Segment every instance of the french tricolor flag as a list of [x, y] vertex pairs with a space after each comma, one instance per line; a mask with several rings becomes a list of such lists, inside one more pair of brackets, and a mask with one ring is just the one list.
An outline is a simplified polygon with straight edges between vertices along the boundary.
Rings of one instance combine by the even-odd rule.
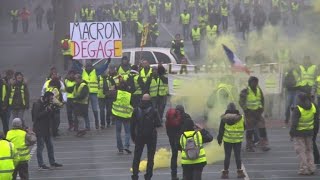
[[250, 75], [250, 71], [246, 65], [231, 51], [228, 47], [222, 44], [224, 50], [232, 66], [232, 69], [237, 72], [244, 72], [248, 74], [249, 75]]

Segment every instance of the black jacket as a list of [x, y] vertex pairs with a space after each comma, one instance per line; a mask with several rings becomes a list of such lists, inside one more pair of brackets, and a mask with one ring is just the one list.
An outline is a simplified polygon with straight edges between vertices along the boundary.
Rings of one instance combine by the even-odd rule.
[[[297, 130], [299, 119], [301, 116], [301, 114], [297, 106], [293, 110], [291, 119], [292, 121], [292, 123], [290, 131], [290, 136], [293, 137], [303, 137], [312, 136], [316, 136], [319, 130], [319, 120], [318, 118], [319, 114], [318, 107], [316, 107], [317, 110], [314, 116], [314, 129], [312, 130], [307, 130], [301, 131]], [[306, 110], [310, 110], [312, 106], [311, 101], [307, 100], [304, 102], [299, 102], [299, 100], [297, 100], [297, 105], [298, 105], [304, 109]]]
[[155, 138], [156, 133], [157, 133], [156, 129], [157, 127], [161, 127], [161, 123], [159, 114], [157, 110], [153, 108], [151, 101], [147, 101], [149, 102], [142, 102], [139, 107], [137, 107], [134, 111], [132, 116], [131, 127], [131, 137], [134, 142], [135, 142], [137, 138], [142, 139]]
[[54, 111], [48, 111], [46, 107], [50, 104], [44, 102], [40, 99], [34, 103], [32, 109], [32, 116], [33, 126], [33, 130], [37, 135], [38, 136], [50, 136], [50, 121], [52, 120], [53, 114]]
[[242, 117], [237, 110], [233, 112], [228, 110], [221, 116], [221, 120], [219, 128], [219, 133], [217, 137], [218, 144], [221, 144], [222, 142], [225, 130], [225, 124], [232, 125], [233, 125], [240, 121]]

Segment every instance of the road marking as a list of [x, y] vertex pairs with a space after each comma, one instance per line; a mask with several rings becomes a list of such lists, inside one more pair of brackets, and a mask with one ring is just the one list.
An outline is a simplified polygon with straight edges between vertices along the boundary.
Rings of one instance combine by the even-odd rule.
[[243, 179], [247, 180], [250, 180], [249, 176], [243, 163], [242, 164], [242, 169], [246, 177]]

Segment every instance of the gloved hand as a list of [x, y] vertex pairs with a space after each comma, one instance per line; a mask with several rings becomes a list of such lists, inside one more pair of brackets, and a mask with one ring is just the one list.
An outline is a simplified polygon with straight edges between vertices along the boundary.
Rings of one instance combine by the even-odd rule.
[[222, 141], [223, 140], [218, 140], [219, 147], [220, 145], [221, 147]]

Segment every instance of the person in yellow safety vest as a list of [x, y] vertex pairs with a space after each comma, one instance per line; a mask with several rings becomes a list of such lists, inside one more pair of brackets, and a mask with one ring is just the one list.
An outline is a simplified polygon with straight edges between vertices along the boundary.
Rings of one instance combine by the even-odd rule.
[[144, 83], [140, 75], [139, 76], [138, 67], [137, 65], [133, 65], [127, 80], [128, 85], [130, 90], [129, 91], [132, 95], [132, 104], [135, 109], [139, 104], [142, 96], [142, 90], [144, 87]]
[[181, 25], [182, 23], [182, 28], [183, 36], [184, 40], [189, 40], [188, 35], [189, 37], [190, 31], [191, 15], [186, 9], [185, 9], [183, 13], [180, 14], [180, 19], [179, 21]]
[[[130, 147], [130, 120], [132, 116], [133, 110], [133, 108], [131, 104], [132, 102], [132, 96], [130, 92], [128, 92], [128, 87], [126, 83], [127, 82], [121, 81], [118, 87], [118, 89], [116, 95], [115, 100], [112, 105], [112, 113], [115, 119], [116, 129], [116, 133], [117, 147], [120, 154], [123, 154], [124, 151], [129, 154], [133, 153], [129, 149]], [[122, 125], [123, 123], [125, 134], [125, 143], [123, 146], [121, 134]]]
[[131, 65], [127, 56], [123, 56], [121, 62], [121, 63], [117, 69], [118, 76], [119, 75], [120, 75], [125, 79], [127, 78], [128, 74], [129, 74], [131, 69]]
[[187, 5], [188, 11], [191, 15], [191, 18], [193, 18], [193, 16], [195, 12], [194, 13], [196, 5], [196, 4], [195, 0], [188, 0], [188, 4]]
[[86, 16], [86, 20], [89, 22], [94, 22], [95, 21], [95, 17], [96, 15], [95, 10], [92, 5], [89, 5], [89, 8], [86, 8], [85, 12]]
[[194, 51], [195, 57], [200, 57], [200, 49], [201, 33], [201, 29], [197, 26], [199, 25], [194, 25], [191, 31], [191, 34], [190, 34], [192, 42], [194, 49]]
[[135, 32], [135, 47], [141, 47], [141, 44], [142, 34], [144, 30], [144, 26], [142, 20], [142, 18], [139, 18], [138, 21], [136, 21], [133, 28], [133, 32]]
[[172, 15], [173, 10], [172, 6], [172, 2], [170, 0], [166, 0], [165, 4], [164, 2], [165, 17], [165, 22], [167, 23], [171, 23], [172, 19], [171, 17]]
[[[143, 60], [141, 65], [142, 67], [142, 68], [139, 73], [140, 73], [140, 77], [141, 77], [144, 83], [146, 83], [147, 79], [151, 76], [152, 72], [152, 68], [151, 68], [149, 63], [148, 60]], [[146, 93], [144, 89], [143, 92], [144, 95]]]
[[181, 59], [185, 56], [184, 45], [184, 41], [181, 39], [180, 34], [176, 34], [175, 37], [175, 38], [176, 39], [172, 40], [171, 45], [171, 51], [173, 51], [175, 55], [176, 55], [178, 60], [181, 61]]
[[206, 28], [206, 37], [208, 45], [214, 45], [214, 43], [216, 39], [218, 36], [218, 26], [211, 23], [212, 24], [207, 25]]
[[201, 179], [203, 169], [207, 163], [206, 153], [203, 144], [212, 141], [213, 139], [212, 135], [199, 124], [195, 124], [191, 119], [184, 119], [183, 122], [182, 134], [179, 143], [182, 150], [181, 153], [181, 164], [183, 171], [183, 179], [187, 179], [192, 180]]
[[296, 0], [292, 2], [291, 3], [291, 11], [293, 24], [299, 25], [299, 14], [300, 6], [298, 2], [297, 1], [298, 0]]
[[0, 78], [0, 116], [2, 123], [3, 131], [6, 135], [9, 129], [9, 124], [8, 118], [9, 114], [8, 113], [8, 97], [9, 95], [8, 86], [4, 79], [1, 78], [1, 75]]
[[158, 75], [158, 71], [157, 67], [152, 67], [152, 73], [150, 77], [149, 75], [147, 82], [146, 80], [146, 85], [147, 93], [150, 94], [151, 99], [153, 107], [156, 108], [157, 108], [157, 98], [160, 87], [161, 85], [162, 87], [162, 82], [159, 78]]
[[76, 84], [75, 79], [75, 71], [71, 70], [70, 70], [67, 75], [64, 81], [66, 93], [67, 93], [67, 98], [66, 107], [68, 123], [69, 126], [68, 130], [70, 131], [74, 130], [75, 126], [74, 109], [73, 103], [74, 99], [74, 95], [73, 92], [75, 84]]
[[0, 179], [3, 180], [12, 180], [13, 178], [13, 173], [19, 161], [19, 155], [16, 148], [13, 143], [12, 143], [6, 139], [4, 133], [0, 131], [0, 150], [1, 148], [0, 155]]
[[220, 147], [223, 141], [223, 143], [225, 154], [224, 165], [224, 169], [222, 172], [221, 179], [228, 179], [229, 177], [229, 168], [232, 150], [234, 151], [234, 155], [236, 160], [237, 174], [237, 178], [242, 178], [246, 177], [242, 169], [241, 154], [241, 147], [244, 136], [245, 128], [244, 115], [243, 117], [237, 109], [236, 106], [233, 102], [228, 104], [227, 109], [223, 115], [221, 116], [221, 120], [219, 128], [219, 133], [217, 137], [218, 145], [219, 143]]
[[115, 21], [121, 21], [121, 13], [122, 13], [119, 7], [117, 6], [116, 5], [112, 11], [113, 19]]
[[265, 79], [265, 91], [267, 94], [265, 100], [266, 98], [265, 104], [265, 108], [266, 106], [264, 113], [264, 117], [269, 119], [274, 117], [273, 116], [274, 103], [276, 100], [274, 99], [278, 97], [274, 94], [276, 94], [278, 90], [277, 88], [278, 88], [279, 81], [277, 76], [273, 74], [269, 74], [271, 75], [267, 75]]
[[166, 69], [161, 65], [159, 65], [158, 68], [159, 86], [157, 101], [157, 105], [158, 111], [160, 115], [161, 121], [161, 123], [164, 115], [165, 108], [167, 103], [167, 97], [169, 93], [168, 86], [168, 78], [166, 76]]
[[73, 43], [70, 39], [69, 40], [70, 36], [68, 33], [66, 36], [65, 34], [65, 38], [61, 40], [61, 51], [64, 58], [64, 68], [65, 72], [68, 68], [68, 67], [72, 60], [74, 52], [73, 52], [74, 50]]
[[305, 56], [303, 60], [303, 65], [300, 65], [299, 67], [299, 71], [300, 77], [298, 83], [297, 81], [298, 90], [306, 93], [311, 94], [312, 88], [315, 85], [317, 68], [316, 65], [313, 65], [310, 59], [310, 56]]
[[129, 31], [129, 23], [128, 25], [129, 21], [128, 23], [129, 18], [128, 11], [124, 8], [126, 7], [122, 7], [121, 9], [120, 7], [120, 20], [122, 24], [122, 30], [123, 36], [126, 36], [127, 34], [128, 29]]
[[66, 95], [65, 90], [66, 92], [64, 82], [59, 79], [61, 78], [58, 74], [56, 70], [57, 69], [53, 67], [51, 70], [50, 74], [45, 82], [41, 91], [41, 95], [42, 97], [47, 90], [48, 92], [49, 85], [52, 80], [56, 80], [60, 81], [60, 85], [59, 88], [60, 86], [59, 92], [60, 92], [62, 96], [63, 102], [66, 102], [67, 100], [67, 93]]
[[[98, 81], [99, 85], [98, 88], [98, 94], [97, 94], [99, 106], [100, 118], [100, 127], [101, 129], [105, 129], [106, 116], [105, 116], [107, 108], [106, 99], [106, 88], [109, 87], [109, 82], [107, 78], [107, 73], [105, 74], [103, 74], [98, 77]], [[110, 127], [110, 124], [109, 125]]]
[[86, 82], [84, 81], [83, 80], [81, 75], [80, 74], [76, 74], [75, 76], [75, 80], [76, 84], [75, 84], [73, 92], [74, 99], [73, 103], [74, 107], [75, 120], [76, 118], [77, 122], [75, 129], [77, 132], [76, 136], [80, 137], [86, 134], [87, 128], [87, 124], [86, 120], [88, 116], [89, 96], [89, 88]]
[[158, 24], [155, 16], [152, 16], [149, 25], [149, 32], [147, 42], [148, 42], [147, 44], [152, 47], [157, 47], [157, 38], [158, 38], [160, 34]]
[[29, 109], [29, 90], [27, 84], [25, 83], [23, 74], [20, 72], [16, 72], [14, 76], [14, 80], [10, 87], [8, 92], [10, 93], [8, 97], [9, 98], [8, 101], [9, 107], [11, 110], [11, 118], [19, 118], [22, 120], [23, 124], [23, 126], [25, 125], [24, 120], [24, 112]]
[[86, 14], [87, 8], [88, 7], [84, 5], [80, 10], [80, 15], [82, 22], [86, 22], [87, 20], [87, 16]]
[[290, 49], [286, 48], [282, 47], [284, 48], [281, 48], [277, 51], [276, 56], [276, 60], [277, 58], [278, 62], [284, 65], [288, 65], [289, 61], [289, 60], [291, 57], [291, 53]]
[[319, 127], [319, 113], [318, 109], [314, 103], [312, 98], [307, 94], [302, 92], [297, 95], [297, 106], [293, 110], [291, 120], [292, 118], [292, 124], [290, 130], [290, 135], [294, 143], [294, 148], [297, 154], [299, 163], [299, 168], [298, 175], [312, 175], [316, 172], [316, 167], [314, 161], [315, 160], [319, 162], [319, 152], [316, 143], [316, 138], [318, 133]]
[[153, 16], [157, 17], [158, 15], [158, 9], [155, 3], [152, 2], [149, 6], [148, 8], [149, 16], [149, 17]]
[[200, 15], [198, 17], [199, 26], [201, 31], [201, 38], [203, 39], [205, 34], [206, 26], [208, 22], [208, 16], [206, 12], [206, 10], [202, 10]]
[[224, 1], [221, 6], [221, 18], [222, 28], [225, 33], [228, 29], [228, 23], [229, 11], [229, 7], [227, 3], [225, 2], [227, 1]]
[[19, 14], [19, 10], [16, 9], [12, 9], [10, 12], [11, 21], [12, 25], [12, 33], [16, 34], [18, 29], [18, 24]]
[[19, 172], [20, 179], [29, 179], [28, 164], [29, 159], [30, 161], [30, 151], [29, 146], [32, 145], [30, 142], [31, 141], [30, 136], [27, 136], [27, 132], [23, 129], [21, 119], [17, 118], [14, 118], [12, 122], [12, 128], [7, 134], [6, 139], [13, 143], [16, 149], [19, 156], [19, 161], [13, 173], [13, 179], [17, 179], [17, 175]]
[[264, 97], [262, 91], [258, 85], [259, 81], [257, 77], [251, 76], [248, 81], [248, 87], [242, 90], [240, 94], [240, 99], [239, 103], [244, 112], [245, 118], [246, 127], [247, 131], [246, 136], [246, 150], [249, 152], [254, 152], [254, 145], [253, 141], [254, 129], [258, 127], [260, 139], [259, 144], [261, 145], [261, 149], [264, 151], [269, 151], [270, 149], [268, 146], [267, 132], [266, 130], [264, 117], [263, 119], [262, 114], [264, 110]]

